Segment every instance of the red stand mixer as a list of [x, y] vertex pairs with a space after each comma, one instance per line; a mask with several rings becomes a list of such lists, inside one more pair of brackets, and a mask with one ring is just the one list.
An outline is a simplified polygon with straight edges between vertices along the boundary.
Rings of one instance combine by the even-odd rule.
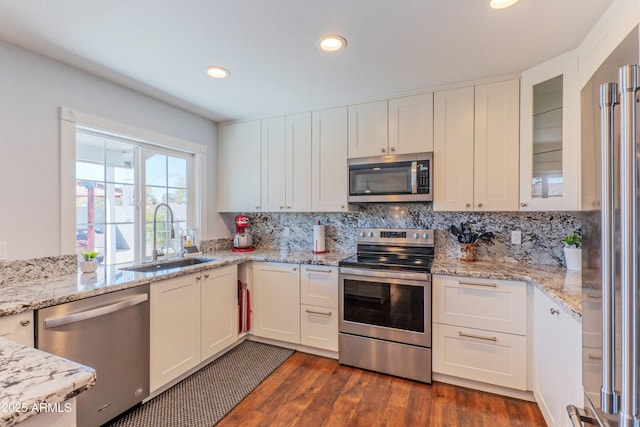
[[237, 215], [235, 218], [235, 226], [236, 226], [232, 252], [250, 252], [254, 250], [252, 246], [252, 238], [251, 234], [247, 230], [249, 225], [249, 221], [247, 217], [243, 215]]

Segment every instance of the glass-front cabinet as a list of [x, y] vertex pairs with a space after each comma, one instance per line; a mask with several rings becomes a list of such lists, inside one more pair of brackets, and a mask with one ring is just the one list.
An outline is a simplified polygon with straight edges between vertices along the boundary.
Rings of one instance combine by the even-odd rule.
[[578, 210], [580, 205], [579, 167], [580, 163], [579, 150], [579, 102], [577, 53], [573, 52], [536, 67], [523, 73], [521, 81], [520, 178], [520, 210]]

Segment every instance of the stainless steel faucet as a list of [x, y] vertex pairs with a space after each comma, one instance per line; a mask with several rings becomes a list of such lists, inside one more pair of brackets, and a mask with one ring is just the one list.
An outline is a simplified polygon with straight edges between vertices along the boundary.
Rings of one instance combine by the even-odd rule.
[[157, 250], [157, 214], [158, 210], [161, 206], [165, 206], [168, 210], [170, 214], [171, 218], [171, 233], [170, 238], [173, 239], [175, 238], [175, 233], [173, 224], [174, 220], [173, 212], [171, 208], [167, 203], [162, 202], [157, 204], [154, 211], [153, 222], [153, 248], [152, 257], [153, 261], [157, 261], [158, 257], [165, 254]]

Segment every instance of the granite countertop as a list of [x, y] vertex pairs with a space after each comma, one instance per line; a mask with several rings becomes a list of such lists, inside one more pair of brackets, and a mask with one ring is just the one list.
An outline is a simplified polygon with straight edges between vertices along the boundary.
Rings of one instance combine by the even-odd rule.
[[[56, 278], [36, 280], [4, 285], [0, 294], [0, 317], [73, 301], [218, 267], [252, 261], [260, 261], [337, 266], [339, 261], [353, 254], [341, 252], [315, 255], [308, 251], [257, 250], [252, 252], [238, 253], [228, 250], [204, 253], [204, 257], [215, 258], [212, 262], [176, 269], [144, 273], [102, 267], [94, 274], [75, 274]], [[0, 382], [3, 386], [0, 402], [39, 403], [59, 403], [91, 387], [95, 382], [95, 371], [82, 365], [0, 338]], [[567, 271], [562, 268], [540, 265], [482, 262], [465, 263], [457, 260], [437, 257], [432, 267], [432, 274], [451, 275], [524, 281], [538, 287], [557, 302], [576, 319], [581, 320], [580, 273]], [[0, 425], [11, 426], [35, 414], [34, 412], [2, 412], [0, 419]]]
[[4, 338], [0, 338], [0, 386], [2, 391], [0, 397], [0, 425], [7, 427], [20, 423], [33, 416], [48, 411], [67, 411], [63, 402], [92, 387], [96, 381], [96, 373], [94, 369], [70, 361], [30, 347], [25, 346]]
[[581, 272], [568, 270], [558, 267], [532, 264], [498, 263], [485, 261], [465, 262], [454, 259], [436, 257], [432, 266], [432, 274], [510, 280], [524, 281], [537, 287], [556, 302], [568, 313], [578, 321], [582, 322], [581, 305]]

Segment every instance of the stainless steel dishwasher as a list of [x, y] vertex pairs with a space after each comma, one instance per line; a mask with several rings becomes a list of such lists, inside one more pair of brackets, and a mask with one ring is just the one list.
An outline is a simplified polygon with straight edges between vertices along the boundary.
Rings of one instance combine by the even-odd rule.
[[36, 313], [37, 326], [36, 347], [48, 352], [94, 368], [97, 374], [97, 382], [93, 388], [77, 396], [77, 426], [82, 427], [99, 426], [139, 403], [149, 395], [149, 284], [138, 287], [84, 299], [39, 310]]

